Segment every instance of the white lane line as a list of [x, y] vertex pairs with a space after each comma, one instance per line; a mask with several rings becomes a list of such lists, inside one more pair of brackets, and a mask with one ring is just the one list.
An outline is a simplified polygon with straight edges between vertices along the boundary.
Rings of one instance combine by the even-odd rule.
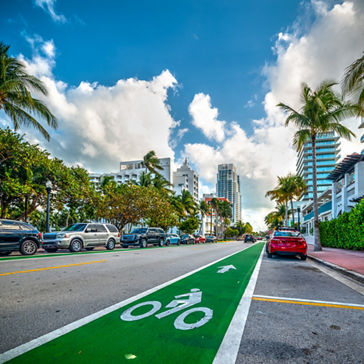
[[319, 300], [303, 299], [299, 298], [283, 297], [270, 296], [262, 295], [253, 295], [253, 297], [260, 298], [273, 299], [280, 300], [284, 300], [302, 302], [315, 303], [332, 305], [349, 306], [360, 307], [364, 307], [364, 305], [362, 304], [345, 303], [341, 302], [323, 301]]
[[249, 249], [254, 246], [250, 246], [245, 249], [233, 253], [223, 257], [208, 264], [198, 268], [178, 277], [161, 284], [148, 290], [127, 299], [76, 321], [42, 336], [28, 342], [1, 354], [0, 355], [0, 364], [10, 360], [41, 345], [70, 332], [109, 313], [114, 311], [132, 302], [148, 295], [167, 286], [193, 274], [225, 259]]
[[254, 291], [261, 265], [262, 259], [265, 251], [264, 246], [252, 275], [243, 295], [227, 331], [212, 364], [235, 364], [238, 353], [245, 326], [249, 312], [251, 301]]

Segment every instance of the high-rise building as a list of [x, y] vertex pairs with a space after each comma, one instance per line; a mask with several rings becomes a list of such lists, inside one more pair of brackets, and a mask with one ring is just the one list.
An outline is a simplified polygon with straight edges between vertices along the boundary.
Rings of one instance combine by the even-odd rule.
[[[339, 159], [340, 145], [339, 138], [333, 131], [328, 133], [323, 133], [318, 135], [316, 141], [316, 156], [317, 178], [317, 191], [319, 194], [331, 186], [332, 181], [328, 179], [329, 174], [335, 169], [335, 164]], [[297, 170], [297, 174], [303, 177], [308, 187], [307, 193], [300, 200], [309, 200], [313, 198], [313, 178], [312, 155], [312, 143], [307, 141], [301, 151], [298, 152], [298, 157], [296, 165]]]
[[232, 222], [234, 223], [241, 220], [241, 201], [240, 182], [240, 178], [236, 171], [236, 167], [232, 164], [219, 164], [218, 167], [216, 193], [218, 197], [223, 197], [227, 199], [231, 202], [232, 206]]
[[191, 194], [196, 202], [200, 201], [199, 200], [199, 178], [196, 172], [189, 166], [187, 158], [185, 158], [184, 164], [176, 170], [173, 174], [173, 187], [177, 194], [181, 194], [183, 190], [188, 190]]

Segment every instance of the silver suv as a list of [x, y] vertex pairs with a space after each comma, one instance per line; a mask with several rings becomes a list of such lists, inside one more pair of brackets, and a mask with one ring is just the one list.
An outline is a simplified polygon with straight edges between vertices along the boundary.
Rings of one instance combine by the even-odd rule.
[[120, 240], [120, 234], [117, 228], [111, 224], [89, 223], [77, 223], [59, 232], [43, 233], [42, 246], [47, 252], [54, 252], [60, 249], [68, 249], [73, 252], [79, 252], [84, 248], [87, 250], [92, 250], [98, 246], [104, 246], [109, 250], [114, 249], [116, 242]]

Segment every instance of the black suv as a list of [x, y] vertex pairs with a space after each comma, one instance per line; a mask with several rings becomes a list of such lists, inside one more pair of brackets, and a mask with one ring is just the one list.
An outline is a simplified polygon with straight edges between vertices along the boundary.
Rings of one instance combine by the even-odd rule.
[[247, 234], [246, 234], [244, 238], [244, 243], [250, 242], [255, 243], [256, 241], [255, 237], [253, 235]]
[[24, 255], [31, 255], [35, 254], [40, 246], [41, 237], [41, 233], [37, 229], [31, 225], [27, 223], [11, 220], [0, 219], [0, 256], [9, 255], [13, 251], [20, 251]]
[[123, 234], [120, 240], [121, 245], [123, 248], [127, 248], [130, 246], [138, 246], [141, 248], [145, 248], [148, 244], [152, 244], [162, 246], [164, 242], [165, 238], [165, 234], [162, 228], [134, 228], [130, 234]]

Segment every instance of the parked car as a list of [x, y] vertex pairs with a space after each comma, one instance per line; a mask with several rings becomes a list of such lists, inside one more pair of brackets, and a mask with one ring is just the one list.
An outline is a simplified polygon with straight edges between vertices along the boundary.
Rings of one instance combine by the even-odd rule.
[[148, 227], [144, 228], [134, 228], [130, 234], [123, 234], [120, 241], [122, 247], [127, 248], [130, 246], [138, 246], [141, 248], [146, 248], [148, 244], [152, 244], [156, 245], [163, 246], [165, 238], [165, 234], [164, 230], [160, 228], [155, 228]]
[[84, 248], [87, 250], [92, 250], [98, 246], [104, 246], [109, 250], [113, 250], [120, 237], [120, 234], [117, 228], [113, 224], [89, 223], [77, 223], [58, 232], [43, 233], [42, 246], [47, 252], [54, 252], [60, 249], [68, 249], [73, 252], [79, 252]]
[[304, 238], [298, 230], [291, 228], [279, 228], [272, 233], [272, 237], [268, 241], [266, 245], [266, 251], [269, 258], [272, 258], [273, 254], [294, 256], [299, 255], [302, 260], [306, 260], [307, 256], [307, 244]]
[[204, 236], [200, 235], [196, 235], [194, 236], [195, 240], [195, 243], [204, 243], [206, 242], [206, 238]]
[[255, 237], [254, 236], [250, 234], [246, 234], [244, 238], [244, 243], [250, 242], [255, 243], [256, 241]]
[[165, 245], [170, 246], [168, 245], [172, 244], [180, 245], [180, 240], [181, 240], [179, 235], [170, 233], [166, 235], [165, 244]]
[[193, 235], [189, 234], [182, 234], [181, 237], [181, 243], [184, 244], [193, 244], [195, 243], [195, 239]]
[[34, 227], [30, 224], [18, 221], [12, 220], [0, 219], [0, 256], [5, 256], [11, 254], [12, 251], [19, 251], [23, 255], [31, 255], [35, 254], [40, 246], [41, 237], [41, 233]]
[[212, 235], [210, 235], [206, 237], [206, 243], [210, 243], [217, 242], [217, 240], [216, 236]]

